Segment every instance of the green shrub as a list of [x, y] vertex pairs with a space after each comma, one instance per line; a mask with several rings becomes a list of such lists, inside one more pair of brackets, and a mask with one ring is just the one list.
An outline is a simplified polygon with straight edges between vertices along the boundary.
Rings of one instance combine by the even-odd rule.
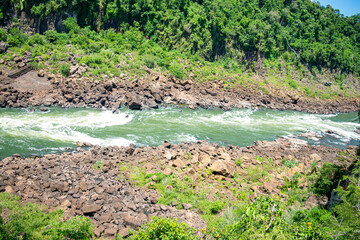
[[29, 38], [28, 43], [31, 46], [36, 45], [34, 44], [43, 45], [45, 41], [44, 40], [44, 36], [37, 33], [35, 34]]
[[169, 68], [170, 74], [180, 79], [183, 79], [185, 76], [185, 70], [183, 66], [179, 63], [175, 61], [169, 66]]
[[344, 170], [340, 167], [330, 163], [324, 163], [323, 167], [320, 170], [313, 185], [313, 192], [319, 195], [330, 195], [331, 191], [337, 187], [339, 181], [344, 174]]
[[0, 29], [0, 41], [2, 41], [6, 42], [7, 40], [7, 34], [6, 30], [5, 30], [1, 28]]
[[158, 63], [160, 59], [156, 56], [147, 54], [142, 57], [142, 59], [144, 62], [144, 63], [147, 67], [152, 69], [153, 68], [158, 65]]
[[11, 240], [22, 239], [26, 240], [47, 239], [91, 239], [93, 226], [90, 221], [90, 220], [82, 216], [74, 217], [67, 221], [59, 221], [63, 216], [62, 210], [58, 210], [50, 212], [46, 212], [42, 206], [29, 203], [25, 205], [21, 205], [19, 197], [7, 194], [8, 193], [0, 193], [0, 216], [2, 211], [7, 213], [5, 218], [0, 217], [0, 239], [3, 240]]
[[50, 238], [54, 240], [61, 239], [90, 239], [93, 235], [93, 227], [91, 223], [90, 219], [87, 218], [83, 216], [75, 216], [77, 217], [72, 217], [70, 220], [61, 222], [57, 221], [52, 222], [46, 227], [44, 232], [43, 235], [46, 235], [52, 237]]
[[47, 30], [44, 34], [47, 40], [51, 43], [56, 41], [57, 39], [57, 32], [53, 30]]
[[65, 27], [67, 31], [67, 32], [72, 33], [76, 33], [80, 31], [80, 28], [75, 18], [69, 17], [71, 18], [68, 18], [62, 22]]
[[26, 42], [28, 38], [26, 34], [22, 33], [19, 29], [15, 28], [11, 28], [13, 29], [10, 29], [9, 34], [7, 38], [7, 42], [11, 47], [16, 46], [18, 46]]
[[133, 236], [132, 240], [193, 240], [200, 239], [196, 234], [195, 229], [191, 228], [184, 223], [181, 223], [177, 220], [173, 220], [169, 218], [162, 218], [154, 217], [150, 222], [145, 225]]
[[70, 69], [70, 65], [68, 64], [62, 64], [60, 67], [60, 72], [63, 76], [67, 77], [69, 74]]

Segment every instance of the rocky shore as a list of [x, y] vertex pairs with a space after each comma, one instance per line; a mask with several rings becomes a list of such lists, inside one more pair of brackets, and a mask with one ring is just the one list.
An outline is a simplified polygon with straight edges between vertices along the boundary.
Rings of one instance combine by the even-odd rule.
[[70, 77], [64, 77], [60, 74], [47, 74], [43, 71], [30, 71], [17, 78], [8, 77], [10, 71], [2, 70], [0, 77], [0, 107], [11, 107], [46, 106], [107, 108], [115, 111], [123, 105], [135, 110], [155, 108], [162, 104], [181, 104], [194, 109], [216, 107], [226, 110], [234, 108], [265, 108], [281, 110], [293, 110], [313, 113], [326, 114], [338, 112], [353, 112], [358, 110], [359, 106], [357, 100], [350, 98], [323, 99], [302, 97], [294, 91], [274, 88], [267, 95], [251, 86], [234, 86], [230, 88], [226, 88], [221, 80], [201, 83], [194, 81], [190, 78], [186, 80], [179, 80], [174, 77], [164, 75], [160, 73], [149, 73], [142, 77], [131, 80], [126, 76], [122, 76], [98, 82], [86, 77], [82, 77], [81, 73], [86, 71], [86, 65], [72, 67]]
[[[253, 200], [258, 195], [276, 195], [285, 199], [280, 190], [285, 185], [285, 180], [290, 178], [297, 173], [305, 174], [313, 170], [312, 162], [317, 161], [319, 167], [325, 162], [332, 162], [336, 164], [345, 164], [347, 159], [337, 160], [338, 149], [321, 146], [312, 146], [299, 139], [280, 138], [273, 142], [259, 141], [252, 146], [241, 148], [234, 146], [221, 146], [203, 141], [195, 143], [185, 143], [174, 145], [167, 142], [157, 147], [107, 147], [93, 146], [89, 151], [80, 147], [76, 153], [51, 154], [40, 157], [26, 158], [16, 154], [0, 161], [0, 190], [20, 196], [23, 201], [46, 205], [49, 209], [60, 208], [64, 210], [66, 219], [76, 215], [88, 216], [95, 225], [94, 234], [98, 237], [114, 238], [117, 233], [126, 238], [130, 229], [137, 229], [153, 216], [177, 218], [182, 221], [199, 230], [207, 226], [200, 216], [198, 210], [189, 204], [166, 206], [158, 203], [159, 193], [152, 189], [156, 176], [160, 172], [180, 179], [191, 178], [193, 190], [204, 186], [200, 184], [209, 184], [211, 194], [210, 198], [222, 193], [229, 201], [237, 199], [228, 183], [239, 191], [246, 191], [251, 193], [249, 200]], [[136, 166], [151, 177], [151, 181], [142, 187], [135, 186], [131, 178], [132, 170], [130, 166]], [[249, 174], [247, 170], [256, 169], [261, 170], [264, 165], [269, 167], [265, 176], [259, 180], [260, 184], [245, 179]], [[304, 206], [310, 207], [319, 204], [326, 204], [328, 200], [325, 195], [321, 198], [311, 195]], [[346, 151], [348, 157], [355, 156], [356, 147], [349, 147]], [[295, 166], [284, 165], [284, 161], [297, 161]], [[78, 146], [89, 146], [80, 142]], [[300, 184], [306, 187], [306, 182]]]

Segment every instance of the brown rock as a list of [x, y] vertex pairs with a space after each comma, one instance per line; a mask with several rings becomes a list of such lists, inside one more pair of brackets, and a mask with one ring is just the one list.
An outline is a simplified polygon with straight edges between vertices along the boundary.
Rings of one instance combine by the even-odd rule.
[[184, 168], [185, 166], [184, 162], [182, 160], [178, 159], [177, 159], [173, 161], [172, 165], [173, 167]]
[[236, 167], [234, 163], [218, 160], [211, 165], [210, 169], [215, 173], [225, 176], [233, 177], [234, 175], [235, 169]]
[[207, 166], [211, 163], [211, 159], [209, 155], [201, 155], [200, 158], [201, 163], [203, 166]]
[[321, 161], [321, 158], [318, 154], [314, 153], [310, 155], [310, 159], [313, 160]]
[[146, 222], [146, 218], [143, 218], [143, 216], [137, 216], [137, 217], [129, 215], [130, 214], [125, 213], [122, 217], [123, 217], [123, 221], [125, 225], [130, 227], [131, 228], [136, 230], [137, 229]]
[[82, 210], [84, 214], [89, 214], [94, 213], [100, 210], [101, 208], [101, 206], [97, 204], [89, 204], [91, 205], [86, 205], [82, 207]]
[[115, 228], [111, 228], [109, 229], [105, 229], [103, 236], [106, 238], [115, 238], [117, 233], [117, 229]]
[[124, 228], [119, 231], [119, 235], [124, 238], [128, 236], [129, 234], [129, 228]]

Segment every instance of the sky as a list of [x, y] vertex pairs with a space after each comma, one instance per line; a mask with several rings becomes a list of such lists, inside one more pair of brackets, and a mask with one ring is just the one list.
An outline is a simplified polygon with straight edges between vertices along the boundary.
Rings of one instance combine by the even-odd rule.
[[323, 6], [331, 5], [334, 9], [339, 9], [341, 14], [342, 14], [345, 16], [352, 16], [356, 14], [360, 13], [360, 0], [315, 0], [315, 2], [319, 1]]

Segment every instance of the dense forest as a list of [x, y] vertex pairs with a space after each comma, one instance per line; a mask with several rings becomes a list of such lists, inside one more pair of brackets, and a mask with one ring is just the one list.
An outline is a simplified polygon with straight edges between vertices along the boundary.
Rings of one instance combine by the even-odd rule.
[[11, 9], [15, 11], [25, 10], [29, 16], [35, 19], [52, 19], [60, 16], [64, 19], [69, 16], [75, 17], [81, 27], [90, 26], [92, 30], [98, 31], [111, 28], [123, 33], [135, 28], [143, 33], [145, 37], [169, 49], [175, 49], [190, 55], [196, 55], [208, 61], [215, 61], [219, 59], [231, 59], [230, 64], [247, 60], [276, 59], [280, 57], [287, 59], [292, 58], [296, 61], [309, 67], [316, 66], [343, 72], [359, 74], [360, 70], [360, 15], [345, 17], [338, 11], [329, 6], [324, 7], [309, 0], [173, 0], [166, 1], [152, 0], [28, 0], [2, 0], [3, 3], [0, 7], [0, 18], [3, 23], [9, 21]]

